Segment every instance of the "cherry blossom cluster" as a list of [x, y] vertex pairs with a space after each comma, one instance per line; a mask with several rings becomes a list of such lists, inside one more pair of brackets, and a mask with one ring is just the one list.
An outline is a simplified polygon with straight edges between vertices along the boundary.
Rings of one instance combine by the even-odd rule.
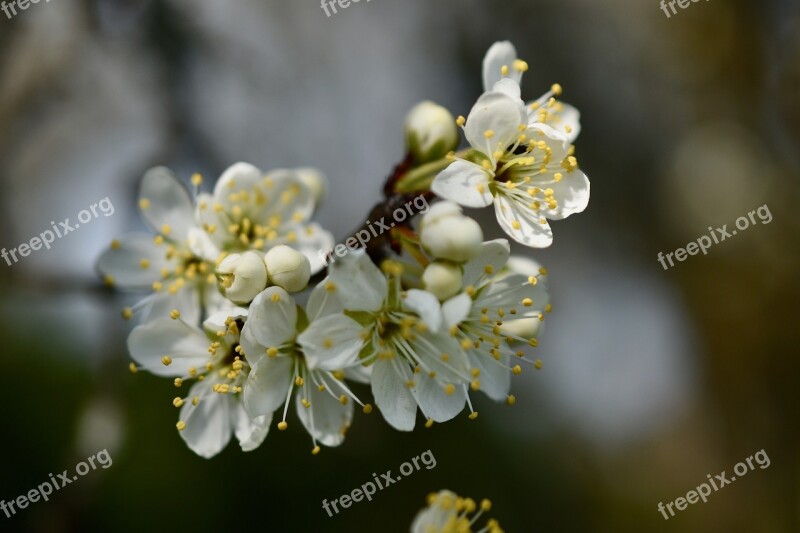
[[[492, 45], [484, 61], [484, 91], [466, 118], [428, 101], [411, 110], [405, 123], [407, 155], [385, 182], [386, 197], [369, 215], [376, 216], [421, 195], [433, 205], [422, 215], [393, 226], [388, 233], [327, 266], [318, 252], [335, 246], [333, 235], [311, 220], [327, 189], [322, 173], [310, 168], [264, 171], [242, 162], [227, 168], [210, 193], [201, 192], [203, 177], [192, 175], [189, 188], [164, 167], [147, 171], [140, 185], [139, 207], [153, 234], [132, 234], [114, 241], [98, 260], [97, 269], [108, 286], [149, 293], [122, 315], [137, 322], [128, 339], [132, 372], [145, 371], [172, 379], [178, 393], [171, 402], [179, 410], [177, 428], [189, 448], [202, 457], [216, 456], [235, 436], [244, 452], [261, 446], [275, 420], [279, 432], [288, 429], [290, 404], [312, 441], [312, 453], [343, 443], [357, 406], [368, 415], [374, 408], [355, 393], [369, 388], [374, 403], [387, 423], [401, 431], [413, 431], [420, 414], [426, 426], [451, 420], [464, 411], [476, 419], [470, 395], [477, 393], [514, 405], [510, 379], [527, 365], [537, 368], [542, 364], [532, 356], [543, 319], [551, 310], [546, 285], [547, 271], [529, 258], [512, 256], [507, 239], [484, 241], [483, 229], [462, 209], [493, 205], [501, 227], [515, 241], [530, 247], [549, 247], [553, 238], [548, 222], [582, 211], [589, 201], [589, 182], [577, 165], [573, 143], [580, 129], [577, 110], [557, 100], [559, 85], [527, 105], [521, 98], [520, 81], [528, 67], [508, 41]], [[460, 126], [469, 146], [458, 151]]]

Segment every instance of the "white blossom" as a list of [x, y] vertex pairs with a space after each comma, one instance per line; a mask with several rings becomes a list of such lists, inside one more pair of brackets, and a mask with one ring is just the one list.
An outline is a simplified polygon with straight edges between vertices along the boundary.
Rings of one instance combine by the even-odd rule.
[[195, 381], [186, 396], [177, 396], [172, 405], [181, 409], [177, 426], [181, 436], [192, 451], [204, 458], [212, 457], [224, 449], [234, 434], [244, 452], [254, 450], [262, 443], [268, 432], [272, 416], [249, 417], [240, 399], [249, 368], [241, 356], [239, 348], [240, 325], [247, 315], [247, 309], [231, 308], [217, 312], [205, 321], [201, 330], [183, 320], [175, 313], [175, 319], [165, 318], [151, 321], [135, 328], [128, 338], [129, 352], [138, 365], [131, 368], [137, 371], [144, 370], [160, 376], [174, 378], [175, 385], [182, 389], [187, 381]]
[[431, 190], [441, 197], [468, 207], [484, 207], [494, 205], [498, 221], [505, 232], [516, 241], [531, 247], [548, 247], [552, 242], [552, 232], [547, 220], [558, 220], [583, 211], [588, 204], [590, 188], [588, 178], [578, 167], [571, 141], [574, 130], [567, 124], [561, 132], [553, 126], [550, 114], [558, 106], [553, 96], [561, 91], [557, 84], [541, 99], [527, 107], [521, 99], [518, 79], [528, 67], [524, 61], [511, 58], [513, 46], [501, 44], [492, 47], [485, 61], [485, 83], [494, 83], [479, 98], [466, 119], [460, 116], [458, 120], [471, 147], [465, 157], [453, 156], [453, 162], [434, 179]]
[[[270, 287], [256, 297], [250, 307], [249, 317], [242, 331], [242, 347], [251, 369], [244, 388], [244, 401], [247, 412], [254, 418], [265, 416], [271, 417], [274, 411], [284, 406], [282, 419], [277, 426], [281, 431], [289, 427], [286, 419], [292, 392], [295, 391], [297, 414], [313, 441], [312, 453], [319, 453], [318, 444], [337, 446], [341, 444], [353, 418], [353, 402], [363, 405], [365, 412], [371, 411], [371, 406], [363, 404], [350, 390], [344, 382], [344, 369], [359, 364], [354, 360], [331, 359], [321, 360], [311, 351], [304, 352], [309, 345], [300, 346], [297, 338], [301, 317], [294, 299], [281, 287]], [[337, 342], [346, 332], [338, 329], [331, 333]], [[312, 303], [308, 308], [313, 317], [321, 309]], [[319, 286], [318, 291], [325, 291], [324, 286]], [[354, 372], [350, 377], [354, 378], [359, 374]]]

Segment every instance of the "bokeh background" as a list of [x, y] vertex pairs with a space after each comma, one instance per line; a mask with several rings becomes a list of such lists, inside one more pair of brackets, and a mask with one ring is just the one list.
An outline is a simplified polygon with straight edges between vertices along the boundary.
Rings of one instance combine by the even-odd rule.
[[[10, 500], [105, 447], [115, 461], [9, 519], [0, 514], [2, 531], [133, 531], [253, 529], [264, 531], [406, 531], [429, 492], [443, 488], [495, 502], [492, 513], [508, 531], [653, 531], [800, 532], [800, 451], [798, 429], [800, 258], [800, 4], [795, 0], [717, 0], [695, 3], [668, 20], [655, 0], [418, 0], [361, 2], [327, 19], [316, 0], [271, 1], [245, 0], [62, 0], [34, 4], [11, 20], [0, 17], [0, 246], [11, 248], [108, 195], [117, 210], [10, 267], [0, 262], [0, 403], [3, 407], [0, 447], [0, 498]], [[531, 66], [522, 89], [532, 99], [557, 81], [565, 87], [564, 99], [583, 111], [578, 156], [593, 185], [588, 212], [554, 224], [555, 246], [543, 251], [521, 251], [548, 266], [554, 307], [537, 352], [545, 367], [514, 379], [515, 407], [476, 399], [481, 416], [402, 434], [391, 430], [378, 415], [358, 415], [344, 445], [312, 458], [308, 436], [300, 429], [272, 433], [258, 451], [243, 455], [234, 444], [211, 462], [193, 456], [176, 434], [170, 381], [128, 372], [125, 339], [129, 326], [118, 313], [132, 298], [106, 290], [92, 271], [97, 254], [115, 236], [143, 226], [135, 208], [138, 180], [149, 166], [167, 164], [185, 179], [198, 170], [211, 182], [228, 165], [241, 159], [265, 168], [314, 165], [327, 172], [331, 188], [317, 219], [341, 238], [364, 221], [393, 165], [403, 158], [402, 120], [411, 105], [428, 98], [464, 115], [480, 92], [480, 61], [491, 42], [510, 38]], [[438, 466], [421, 471], [330, 519], [320, 506], [430, 448]], [[655, 259], [767, 203], [773, 218], [665, 272]], [[666, 522], [656, 509], [763, 448], [772, 461]], [[501, 236], [489, 211], [479, 213], [489, 236]]]

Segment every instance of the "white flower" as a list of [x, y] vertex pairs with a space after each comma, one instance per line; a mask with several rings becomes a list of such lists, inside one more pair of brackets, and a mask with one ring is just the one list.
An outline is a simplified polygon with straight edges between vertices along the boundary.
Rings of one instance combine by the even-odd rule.
[[[494, 204], [497, 218], [504, 231], [516, 241], [530, 247], [548, 247], [552, 242], [552, 234], [547, 219], [558, 220], [583, 211], [588, 204], [590, 187], [588, 179], [578, 166], [568, 134], [554, 129], [549, 123], [531, 119], [528, 110], [521, 99], [518, 82], [512, 77], [503, 77], [478, 99], [467, 119], [458, 117], [471, 148], [466, 158], [457, 158], [434, 179], [431, 190], [439, 196], [468, 207], [484, 207]], [[497, 64], [508, 59], [507, 46], [493, 47], [487, 58], [486, 82], [494, 82], [493, 69], [508, 73], [510, 68], [520, 75], [528, 67], [524, 62], [512, 61], [512, 67]]]
[[419, 164], [440, 159], [452, 150], [458, 147], [459, 141], [458, 131], [451, 113], [446, 108], [429, 101], [425, 101], [416, 105], [409, 113], [406, 119], [405, 125], [406, 145]]
[[267, 268], [262, 257], [256, 252], [249, 251], [241, 254], [236, 253], [226, 256], [217, 267], [216, 272], [220, 285], [220, 289], [226, 297], [234, 303], [241, 305], [249, 304], [256, 296], [266, 288], [268, 279]]
[[396, 265], [388, 264], [389, 279], [380, 271], [363, 251], [355, 251], [331, 265], [329, 277], [321, 284], [336, 297], [346, 313], [330, 315], [313, 321], [298, 339], [310, 361], [320, 365], [348, 366], [359, 362], [370, 367], [372, 389], [376, 404], [387, 421], [398, 430], [411, 431], [415, 426], [417, 405], [429, 421], [443, 422], [451, 419], [463, 410], [466, 400], [464, 384], [470, 381], [467, 358], [450, 335], [440, 332], [442, 317], [439, 301], [429, 292], [414, 289], [403, 292], [400, 282], [401, 270]]
[[442, 305], [444, 325], [467, 353], [474, 378], [470, 386], [473, 391], [482, 391], [492, 399], [513, 401], [509, 395], [511, 374], [519, 374], [523, 369], [515, 363], [512, 367], [511, 359], [536, 364], [526, 358], [524, 351], [511, 349], [509, 342], [521, 342], [531, 346], [539, 344], [534, 336], [519, 335], [530, 331], [525, 329], [521, 332], [503, 328], [507, 321], [530, 320], [543, 321], [545, 312], [550, 310], [549, 300], [544, 281], [545, 269], [530, 270], [530, 264], [525, 264], [523, 272], [502, 272], [509, 260], [509, 244], [504, 238], [484, 243], [482, 253], [464, 266], [463, 284], [465, 292], [448, 300]]
[[462, 273], [459, 266], [445, 261], [435, 261], [427, 266], [421, 277], [425, 290], [431, 293], [440, 300], [444, 300], [460, 292], [462, 287]]
[[[315, 224], [308, 223], [315, 208], [315, 193], [305, 183], [309, 181], [309, 170], [275, 170], [264, 175], [258, 168], [246, 163], [237, 163], [227, 169], [216, 184], [212, 195], [202, 193], [198, 197], [197, 217], [209, 238], [202, 242], [198, 241], [194, 251], [198, 254], [213, 260], [223, 251], [232, 252], [247, 250], [266, 251], [276, 246], [285, 244], [301, 252], [310, 259], [312, 274], [324, 268], [324, 261], [317, 256], [317, 250], [331, 248], [334, 243], [332, 235]], [[316, 178], [322, 179], [318, 172]]]
[[458, 262], [462, 262], [473, 258], [480, 252], [483, 239], [483, 232], [478, 223], [474, 220], [463, 215], [459, 205], [445, 201], [434, 204], [423, 217], [420, 223], [420, 240], [423, 246], [435, 257]]
[[97, 261], [97, 268], [107, 284], [124, 290], [156, 292], [123, 313], [129, 319], [135, 310], [142, 312], [143, 318], [167, 316], [172, 309], [177, 309], [188, 323], [199, 326], [203, 309], [209, 314], [225, 305], [225, 299], [217, 292], [213, 261], [192, 253], [193, 243], [203, 232], [196, 223], [192, 199], [188, 191], [167, 168], [157, 167], [148, 171], [142, 179], [139, 194], [139, 207], [147, 223], [156, 233], [155, 237], [142, 234], [128, 235], [114, 241]]
[[[270, 287], [256, 297], [250, 307], [249, 317], [242, 331], [242, 347], [251, 368], [244, 390], [244, 404], [251, 417], [271, 417], [275, 410], [284, 405], [283, 417], [277, 428], [284, 430], [288, 427], [286, 417], [292, 392], [296, 390], [297, 413], [303, 425], [312, 437], [313, 445], [312, 453], [319, 453], [318, 443], [328, 446], [337, 446], [342, 443], [353, 418], [353, 401], [363, 406], [366, 413], [371, 411], [371, 406], [363, 404], [350, 390], [344, 382], [343, 369], [359, 363], [333, 360], [319, 361], [312, 351], [304, 353], [297, 342], [298, 327], [301, 315], [293, 298], [281, 287]], [[318, 293], [308, 306], [310, 316], [315, 316], [322, 310], [315, 302], [324, 303], [324, 298]], [[331, 343], [338, 341], [346, 331], [334, 331]], [[326, 288], [319, 286], [316, 292], [324, 292]]]
[[247, 309], [235, 308], [217, 312], [206, 320], [202, 331], [179, 318], [155, 320], [135, 328], [128, 337], [128, 346], [131, 356], [139, 366], [131, 369], [149, 371], [156, 375], [175, 378], [175, 386], [182, 387], [188, 380], [197, 380], [186, 397], [176, 397], [172, 405], [182, 408], [177, 426], [181, 436], [192, 451], [204, 458], [212, 457], [224, 449], [234, 434], [245, 452], [259, 447], [268, 433], [271, 415], [249, 418], [240, 399], [249, 368], [240, 356], [239, 339], [240, 325], [247, 315]]
[[[428, 506], [417, 514], [411, 528], [411, 533], [473, 533], [472, 528], [483, 514], [491, 509], [492, 503], [484, 498], [479, 505], [470, 498], [462, 498], [448, 490], [442, 490], [437, 493], [433, 493], [428, 496]], [[479, 530], [480, 533], [499, 533], [503, 531], [496, 520], [489, 519], [485, 527]]]
[[269, 275], [270, 283], [278, 286], [284, 289], [288, 292], [298, 292], [303, 290], [307, 287], [311, 274], [309, 259], [301, 253], [285, 245], [279, 245], [269, 250], [266, 255], [262, 264], [266, 262], [266, 269]]

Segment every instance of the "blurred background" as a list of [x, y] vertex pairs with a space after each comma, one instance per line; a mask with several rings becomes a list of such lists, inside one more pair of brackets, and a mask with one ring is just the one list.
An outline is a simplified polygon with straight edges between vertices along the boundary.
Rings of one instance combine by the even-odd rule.
[[[243, 0], [60, 0], [34, 4], [11, 19], [0, 16], [0, 247], [12, 248], [108, 195], [116, 214], [98, 219], [11, 267], [0, 261], [0, 404], [4, 406], [0, 444], [0, 497], [8, 501], [106, 447], [114, 462], [9, 518], [0, 515], [2, 531], [138, 531], [247, 529], [274, 531], [406, 531], [429, 492], [444, 488], [495, 502], [491, 513], [507, 531], [653, 531], [800, 532], [799, 370], [800, 229], [800, 4], [795, 0], [718, 0], [697, 3], [667, 19], [656, 0], [494, 0], [372, 0], [327, 17], [316, 0], [271, 1]], [[491, 42], [510, 38], [530, 65], [522, 91], [531, 100], [559, 81], [566, 100], [582, 110], [583, 130], [577, 144], [578, 159], [592, 182], [592, 200], [586, 213], [554, 224], [555, 244], [548, 250], [522, 252], [549, 267], [553, 308], [537, 351], [545, 367], [514, 379], [515, 407], [476, 398], [479, 416], [401, 435], [375, 415], [357, 417], [344, 445], [313, 457], [304, 431], [272, 432], [260, 450], [244, 455], [234, 443], [211, 462], [193, 456], [176, 433], [170, 381], [128, 372], [125, 339], [130, 327], [118, 311], [135, 299], [106, 290], [94, 274], [93, 261], [113, 237], [144, 226], [136, 210], [137, 181], [149, 166], [167, 164], [184, 179], [201, 171], [208, 186], [231, 162], [248, 161], [264, 169], [312, 165], [330, 177], [329, 193], [317, 219], [340, 239], [365, 220], [394, 164], [403, 158], [403, 118], [412, 105], [427, 98], [465, 115], [481, 90], [480, 62]], [[330, 519], [320, 506], [430, 448], [438, 466], [421, 471]], [[658, 251], [667, 253], [767, 203], [773, 218], [665, 271], [657, 260]], [[772, 465], [754, 471], [667, 521], [656, 509], [763, 448]], [[489, 238], [502, 235], [489, 210], [480, 213]]]

